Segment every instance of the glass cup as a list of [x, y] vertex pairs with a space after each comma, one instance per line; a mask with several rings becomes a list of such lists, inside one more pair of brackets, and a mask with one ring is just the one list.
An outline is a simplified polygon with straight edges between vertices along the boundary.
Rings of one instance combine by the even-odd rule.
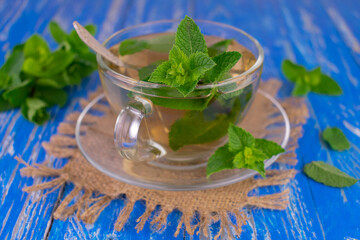
[[[114, 113], [118, 115], [114, 130], [114, 142], [121, 156], [131, 161], [151, 161], [156, 159], [177, 164], [202, 161], [207, 161], [217, 148], [225, 144], [227, 140], [226, 134], [230, 123], [237, 124], [245, 115], [254, 97], [258, 87], [262, 70], [264, 56], [262, 47], [254, 38], [240, 29], [224, 24], [209, 21], [195, 20], [204, 35], [225, 39], [232, 39], [241, 45], [238, 49], [243, 55], [238, 64], [234, 67], [236, 71], [226, 79], [214, 83], [198, 85], [190, 95], [185, 97], [175, 89], [166, 85], [142, 81], [138, 80], [136, 76], [126, 69], [118, 68], [113, 66], [99, 55], [97, 57], [101, 82], [107, 99]], [[154, 34], [175, 33], [180, 20], [167, 20], [151, 22], [130, 27], [117, 32], [107, 39], [103, 44], [108, 48], [114, 47], [122, 41], [129, 38], [148, 36]], [[144, 65], [144, 57], [137, 58], [129, 54], [126, 58], [136, 65], [137, 61]], [[149, 53], [152, 59], [157, 59], [157, 53]]]

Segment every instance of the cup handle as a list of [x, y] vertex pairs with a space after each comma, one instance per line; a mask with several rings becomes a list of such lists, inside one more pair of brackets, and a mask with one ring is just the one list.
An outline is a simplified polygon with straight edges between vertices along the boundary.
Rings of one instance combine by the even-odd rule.
[[122, 109], [118, 116], [115, 124], [114, 133], [114, 141], [117, 148], [121, 156], [129, 160], [138, 161], [150, 161], [160, 157], [164, 156], [166, 153], [165, 149], [159, 144], [151, 140], [152, 139], [143, 140], [138, 137], [141, 123], [144, 117], [152, 114], [153, 107], [152, 102], [148, 99], [140, 96], [136, 96], [131, 100], [130, 100], [127, 106]]

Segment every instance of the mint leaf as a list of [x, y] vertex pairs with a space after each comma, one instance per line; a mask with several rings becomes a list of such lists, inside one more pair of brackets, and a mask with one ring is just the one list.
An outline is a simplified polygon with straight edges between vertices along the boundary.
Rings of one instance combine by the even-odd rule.
[[320, 80], [318, 84], [314, 86], [311, 87], [311, 91], [319, 94], [323, 94], [327, 95], [338, 96], [342, 94], [343, 92], [341, 88], [337, 83], [337, 82], [330, 77], [324, 74], [321, 74]]
[[170, 50], [169, 55], [169, 59], [172, 64], [183, 64], [185, 65], [183, 66], [187, 68], [188, 66], [184, 66], [187, 65], [188, 63], [188, 57], [186, 55], [178, 46], [174, 45], [172, 49]]
[[305, 83], [301, 81], [295, 83], [295, 86], [292, 92], [292, 96], [303, 96], [307, 94], [309, 91], [310, 93], [311, 87]]
[[55, 75], [65, 70], [67, 66], [72, 63], [75, 58], [75, 56], [72, 52], [62, 50], [58, 50], [48, 55], [46, 59], [44, 59], [40, 62], [34, 58], [27, 58], [24, 63], [23, 67], [23, 71], [31, 75], [38, 77], [50, 77]]
[[233, 124], [231, 124], [228, 128], [229, 146], [229, 150], [234, 153], [242, 151], [244, 151], [245, 147], [254, 147], [255, 143], [255, 138], [248, 132], [247, 132], [243, 129], [238, 127]]
[[314, 161], [304, 166], [304, 171], [307, 176], [316, 181], [328, 186], [341, 188], [342, 187], [348, 187], [354, 185], [358, 180], [354, 178], [343, 172], [337, 168], [320, 161]]
[[205, 40], [199, 28], [191, 18], [187, 16], [185, 16], [185, 17], [180, 23], [177, 30], [175, 37], [175, 45], [179, 47], [188, 57], [193, 53], [200, 52], [207, 53], [207, 48]]
[[33, 82], [32, 80], [26, 80], [26, 81], [11, 87], [4, 92], [3, 94], [3, 98], [9, 102], [13, 107], [18, 107], [23, 103], [30, 93]]
[[228, 145], [226, 143], [225, 145], [217, 149], [214, 154], [210, 157], [207, 164], [206, 173], [207, 177], [209, 177], [213, 174], [220, 171], [227, 169], [234, 169], [233, 164], [234, 154], [229, 151], [228, 149]]
[[49, 119], [50, 116], [46, 111], [47, 104], [43, 101], [39, 99], [35, 98], [27, 98], [21, 107], [21, 111], [24, 117], [30, 121], [35, 123], [38, 124], [42, 124]]
[[228, 47], [233, 41], [233, 39], [227, 39], [218, 42], [208, 47], [208, 53], [210, 57], [214, 57], [215, 56], [223, 53], [227, 51]]
[[327, 128], [323, 131], [322, 136], [323, 140], [328, 143], [333, 150], [342, 151], [350, 149], [350, 144], [342, 130], [336, 127], [331, 127], [333, 128]]
[[[0, 73], [5, 74], [6, 74], [9, 76], [15, 75], [19, 75], [21, 71], [22, 67], [23, 64], [25, 59], [23, 49], [24, 49], [24, 45], [22, 44], [14, 46], [14, 47], [11, 54], [7, 59], [3, 66], [0, 69]], [[1, 82], [0, 85], [2, 85]]]
[[306, 74], [306, 69], [302, 66], [294, 63], [289, 60], [284, 60], [282, 64], [282, 71], [286, 78], [291, 81], [293, 82], [297, 82], [297, 78], [302, 75]]
[[201, 76], [207, 71], [211, 69], [216, 65], [214, 61], [207, 55], [203, 53], [199, 52], [193, 54], [191, 54], [189, 58], [191, 73], [192, 77], [197, 79]]
[[169, 79], [167, 79], [168, 70], [171, 68], [171, 64], [169, 61], [165, 61], [158, 66], [151, 75], [149, 79], [150, 82], [159, 83], [163, 83], [171, 86], [172, 85], [172, 81]]
[[40, 36], [36, 34], [32, 36], [26, 41], [26, 42], [24, 46], [24, 54], [25, 58], [31, 58], [35, 60], [42, 60], [47, 57], [50, 53], [50, 50], [46, 41]]
[[131, 39], [127, 39], [123, 41], [122, 41], [119, 47], [119, 51], [120, 55], [124, 56], [126, 55], [133, 54], [149, 48], [149, 44], [146, 41], [142, 40]]
[[160, 64], [164, 62], [165, 61], [161, 60], [152, 63], [147, 66], [143, 67], [138, 70], [139, 79], [143, 81], [148, 81], [152, 73]]
[[67, 35], [64, 31], [60, 26], [59, 24], [53, 21], [51, 21], [49, 25], [49, 29], [52, 36], [56, 42], [60, 44], [66, 41]]
[[269, 158], [271, 157], [279, 154], [285, 152], [285, 150], [278, 144], [274, 142], [264, 139], [255, 139], [255, 148], [260, 150]]
[[65, 84], [55, 78], [54, 79], [50, 78], [40, 78], [36, 80], [36, 85], [42, 87], [49, 87], [59, 89], [63, 88], [65, 85]]
[[241, 105], [239, 101], [236, 101], [233, 106], [229, 114], [221, 113], [217, 113], [213, 119], [207, 119], [205, 111], [190, 111], [186, 113], [184, 117], [177, 120], [171, 127], [169, 135], [169, 144], [171, 148], [175, 151], [186, 145], [207, 143], [212, 142], [226, 135], [227, 129], [230, 123], [234, 123], [241, 109]]
[[0, 112], [6, 111], [12, 109], [13, 107], [8, 101], [4, 99], [3, 94], [0, 94]]
[[262, 151], [255, 148], [245, 147], [243, 151], [238, 152], [235, 156], [233, 163], [233, 164], [235, 168], [243, 168], [252, 169], [258, 171], [264, 178], [265, 176], [264, 164], [264, 160], [268, 159], [268, 156], [262, 152]]
[[208, 143], [216, 140], [226, 135], [226, 129], [228, 125], [227, 116], [224, 114], [219, 114], [215, 120], [211, 121], [206, 121], [204, 118], [203, 112], [195, 111], [187, 112], [183, 118], [177, 120], [171, 127], [169, 135], [169, 144], [171, 148], [175, 151], [186, 145]]
[[214, 57], [213, 59], [216, 64], [217, 65], [205, 74], [204, 81], [205, 83], [209, 83], [218, 81], [227, 73], [231, 70], [234, 65], [238, 62], [242, 55], [238, 52], [226, 52]]
[[164, 52], [166, 53], [170, 51], [174, 44], [175, 40], [175, 34], [166, 34], [168, 35], [159, 36], [149, 39], [148, 39], [145, 41], [149, 44], [148, 49], [152, 51], [159, 52]]
[[288, 80], [295, 83], [295, 87], [292, 93], [293, 96], [303, 96], [310, 92], [334, 96], [342, 95], [342, 90], [340, 86], [330, 77], [322, 73], [320, 66], [310, 71], [308, 71], [302, 66], [295, 64], [288, 60], [284, 60], [282, 65], [282, 69], [283, 73]]
[[157, 36], [150, 39], [127, 39], [121, 42], [119, 46], [119, 52], [122, 56], [136, 53], [142, 51], [146, 49], [157, 52], [164, 52], [166, 53], [170, 51], [174, 44], [175, 39], [175, 35], [174, 34], [171, 34], [167, 35]]
[[58, 105], [61, 107], [62, 107], [66, 104], [67, 98], [67, 94], [64, 90], [56, 88], [46, 87], [37, 87], [34, 94], [34, 97], [38, 98], [46, 102], [47, 106]]

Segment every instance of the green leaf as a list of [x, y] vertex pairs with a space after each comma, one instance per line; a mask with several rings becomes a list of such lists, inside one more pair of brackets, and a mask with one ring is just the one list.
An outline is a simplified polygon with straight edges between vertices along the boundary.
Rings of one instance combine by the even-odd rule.
[[[66, 41], [70, 46], [71, 47], [71, 51], [74, 52], [81, 54], [81, 53], [85, 53], [89, 52], [89, 48], [87, 46], [79, 37], [75, 30], [74, 30], [67, 36]], [[84, 27], [93, 35], [95, 34], [96, 28], [94, 25], [88, 25]]]
[[17, 85], [13, 86], [6, 90], [3, 94], [3, 98], [9, 102], [14, 107], [19, 107], [25, 100], [29, 95], [31, 90], [31, 85], [32, 87], [33, 81], [31, 80], [25, 80], [25, 81]]
[[65, 31], [61, 28], [59, 24], [53, 21], [51, 21], [49, 25], [50, 32], [55, 41], [60, 44], [66, 41], [67, 35]]
[[61, 107], [65, 105], [67, 101], [67, 94], [64, 90], [55, 88], [47, 87], [37, 87], [33, 96], [42, 100], [47, 103], [48, 106], [57, 105], [58, 105]]
[[327, 128], [323, 131], [322, 136], [323, 140], [328, 143], [333, 150], [342, 151], [350, 149], [350, 144], [346, 137], [342, 131], [342, 130], [336, 127], [331, 127], [333, 128]]
[[234, 153], [241, 152], [239, 151], [244, 151], [245, 147], [254, 147], [255, 143], [255, 139], [250, 133], [239, 127], [233, 124], [231, 124], [228, 128], [229, 146], [229, 150]]
[[120, 55], [124, 56], [125, 55], [133, 54], [149, 48], [149, 43], [143, 40], [131, 39], [126, 39], [120, 43], [119, 50]]
[[149, 45], [148, 49], [157, 52], [162, 52], [167, 53], [170, 51], [174, 44], [175, 40], [175, 34], [167, 34], [169, 35], [164, 35], [155, 37], [150, 39], [147, 39], [146, 41]]
[[334, 79], [324, 74], [321, 74], [320, 82], [316, 85], [311, 87], [311, 91], [319, 94], [323, 94], [327, 95], [338, 96], [342, 94], [343, 92], [341, 88]]
[[62, 50], [59, 50], [52, 53], [44, 60], [40, 62], [33, 58], [27, 58], [24, 63], [23, 67], [23, 71], [34, 76], [39, 77], [50, 77], [56, 75], [65, 70], [67, 66], [68, 66], [72, 63], [75, 58], [75, 54], [71, 52]]
[[294, 63], [289, 60], [284, 60], [282, 64], [282, 71], [285, 76], [289, 81], [296, 82], [298, 77], [303, 75], [306, 74], [306, 69], [302, 66]]
[[50, 116], [46, 111], [47, 103], [41, 100], [42, 99], [34, 98], [27, 98], [23, 104], [21, 106], [21, 111], [24, 117], [30, 121], [40, 125], [42, 124], [50, 118]]
[[206, 97], [200, 98], [171, 98], [151, 97], [147, 96], [152, 102], [153, 104], [173, 109], [184, 110], [190, 110], [201, 111], [205, 109], [208, 105], [209, 101], [214, 97], [216, 90], [217, 89], [212, 89], [211, 93]]
[[172, 64], [184, 64], [184, 65], [188, 63], [188, 57], [186, 55], [178, 46], [174, 45], [172, 49], [170, 50], [169, 55], [169, 60], [170, 60]]
[[348, 187], [354, 185], [358, 180], [354, 178], [343, 172], [337, 168], [320, 161], [314, 161], [304, 166], [304, 171], [307, 176], [316, 181], [328, 186], [341, 188], [342, 187]]
[[212, 142], [226, 135], [229, 124], [235, 122], [237, 116], [238, 116], [241, 106], [239, 102], [240, 101], [236, 101], [229, 114], [225, 114], [223, 113], [215, 114], [215, 118], [211, 120], [207, 119], [204, 112], [196, 111], [190, 111], [186, 113], [184, 117], [177, 120], [171, 127], [169, 135], [169, 144], [171, 148], [175, 151], [186, 145], [197, 144], [201, 144], [205, 143]]
[[159, 83], [164, 83], [168, 85], [171, 85], [172, 83], [170, 79], [167, 79], [167, 73], [170, 68], [171, 68], [171, 64], [169, 61], [165, 61], [158, 66], [151, 75], [149, 79], [150, 82]]
[[233, 39], [227, 39], [218, 42], [208, 47], [208, 53], [210, 57], [214, 57], [215, 56], [223, 53], [227, 51], [228, 47], [233, 41]]
[[267, 155], [260, 150], [255, 148], [248, 147], [246, 146], [243, 151], [238, 152], [235, 156], [233, 163], [234, 167], [237, 168], [244, 168], [251, 169], [257, 171], [264, 177], [265, 177], [264, 163], [264, 160], [268, 159]]
[[333, 96], [337, 96], [342, 94], [342, 90], [335, 80], [328, 76], [322, 73], [320, 67], [318, 67], [310, 71], [306, 71], [306, 69], [302, 66], [295, 64], [288, 60], [284, 60], [282, 65], [282, 69], [285, 76], [288, 80], [295, 83], [295, 87], [292, 93], [293, 96], [302, 96], [306, 95], [310, 91], [315, 93], [329, 95]]
[[205, 40], [199, 28], [191, 18], [187, 16], [185, 16], [185, 17], [180, 23], [177, 30], [175, 38], [175, 45], [179, 47], [187, 56], [190, 56], [192, 53], [199, 52], [207, 53], [207, 48]]
[[228, 144], [225, 144], [225, 145], [217, 149], [214, 154], [210, 157], [207, 164], [206, 173], [207, 177], [209, 177], [213, 174], [220, 171], [227, 169], [234, 169], [233, 164], [234, 154], [229, 151], [228, 148]]
[[0, 94], [0, 112], [6, 111], [12, 109], [13, 107], [8, 101], [4, 99], [3, 94]]
[[268, 158], [272, 158], [271, 157], [279, 154], [285, 152], [285, 150], [278, 144], [274, 142], [264, 139], [255, 139], [255, 148], [261, 150]]
[[161, 60], [152, 63], [147, 66], [143, 67], [138, 70], [139, 79], [143, 81], [148, 81], [152, 73], [160, 64], [164, 62], [165, 61]]
[[182, 93], [184, 96], [185, 97], [189, 95], [196, 87], [198, 82], [197, 78], [193, 77], [186, 77], [184, 82], [186, 83], [182, 85], [176, 87], [180, 93]]
[[36, 34], [32, 36], [26, 41], [26, 42], [24, 46], [24, 53], [25, 59], [30, 58], [34, 59], [35, 60], [41, 60], [45, 58], [50, 54], [50, 50], [46, 41], [40, 36]]
[[40, 78], [38, 79], [37, 79], [35, 84], [38, 86], [45, 87], [49, 87], [59, 89], [63, 88], [66, 85], [64, 84], [59, 81], [58, 81], [54, 78], [55, 79], [49, 78]]
[[207, 83], [215, 82], [220, 80], [227, 73], [231, 70], [234, 65], [238, 62], [242, 55], [238, 52], [226, 52], [214, 57], [213, 59], [216, 64], [216, 66], [212, 68], [209, 72], [207, 72], [204, 78], [204, 82]]
[[7, 89], [11, 84], [11, 77], [7, 74], [3, 72], [0, 71], [0, 90]]
[[197, 81], [197, 79], [201, 76], [207, 71], [211, 69], [216, 65], [214, 61], [207, 55], [201, 52], [197, 52], [190, 55], [189, 60], [190, 67], [191, 71], [191, 76], [196, 79], [196, 83]]
[[[23, 64], [25, 59], [24, 54], [24, 45], [22, 44], [20, 45], [18, 45], [14, 46], [14, 47], [11, 54], [7, 59], [6, 61], [0, 69], [0, 73], [5, 74], [9, 75], [8, 76], [20, 74], [22, 67]], [[3, 80], [1, 79], [0, 79], [1, 82]], [[0, 83], [1, 86], [3, 84], [1, 83]]]
[[300, 81], [295, 83], [295, 86], [292, 92], [292, 96], [304, 96], [311, 90], [310, 86]]

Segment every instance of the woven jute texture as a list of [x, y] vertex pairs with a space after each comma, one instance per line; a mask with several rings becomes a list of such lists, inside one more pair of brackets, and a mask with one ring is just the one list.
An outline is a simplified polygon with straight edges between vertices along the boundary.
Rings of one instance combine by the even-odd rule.
[[[86, 223], [93, 223], [112, 200], [124, 195], [126, 196], [126, 202], [117, 219], [114, 226], [117, 231], [121, 230], [127, 221], [136, 201], [143, 200], [146, 204], [146, 210], [137, 220], [136, 231], [141, 231], [148, 220], [152, 226], [160, 232], [167, 227], [167, 216], [175, 209], [179, 210], [182, 214], [177, 226], [174, 236], [178, 235], [182, 227], [191, 235], [200, 233], [205, 237], [209, 237], [211, 224], [220, 220], [220, 230], [212, 237], [228, 239], [241, 234], [242, 226], [247, 223], [247, 218], [243, 208], [248, 206], [278, 210], [285, 210], [289, 202], [289, 190], [286, 185], [294, 176], [296, 172], [292, 167], [297, 163], [295, 151], [298, 146], [297, 142], [302, 135], [302, 127], [308, 117], [308, 111], [304, 99], [298, 98], [288, 98], [281, 102], [289, 117], [291, 124], [291, 134], [286, 153], [280, 156], [277, 162], [285, 165], [284, 170], [267, 170], [267, 178], [249, 178], [243, 181], [225, 187], [196, 191], [186, 191], [176, 192], [145, 189], [120, 182], [102, 173], [89, 164], [77, 148], [75, 137], [75, 124], [79, 113], [70, 113], [64, 122], [60, 124], [56, 135], [52, 136], [50, 141], [42, 144], [48, 154], [58, 158], [68, 158], [68, 162], [63, 168], [55, 169], [49, 166], [46, 162], [39, 164], [29, 165], [19, 158], [16, 159], [26, 165], [21, 171], [22, 176], [33, 177], [54, 177], [50, 181], [36, 185], [25, 187], [24, 191], [29, 192], [42, 190], [44, 196], [68, 183], [74, 183], [74, 189], [63, 198], [54, 212], [54, 218], [64, 220], [73, 214]], [[261, 89], [274, 96], [282, 84], [277, 80], [271, 79], [261, 84]], [[261, 195], [248, 195], [251, 191], [260, 187], [269, 187], [272, 186], [281, 186], [281, 191], [273, 194]], [[84, 106], [96, 95], [92, 94], [89, 100], [84, 99], [79, 102]], [[98, 117], [94, 117], [93, 121], [98, 121]], [[271, 124], [271, 122], [265, 122], [261, 124]], [[269, 116], [274, 113], [268, 112]], [[258, 111], [267, 111], [263, 109]]]

